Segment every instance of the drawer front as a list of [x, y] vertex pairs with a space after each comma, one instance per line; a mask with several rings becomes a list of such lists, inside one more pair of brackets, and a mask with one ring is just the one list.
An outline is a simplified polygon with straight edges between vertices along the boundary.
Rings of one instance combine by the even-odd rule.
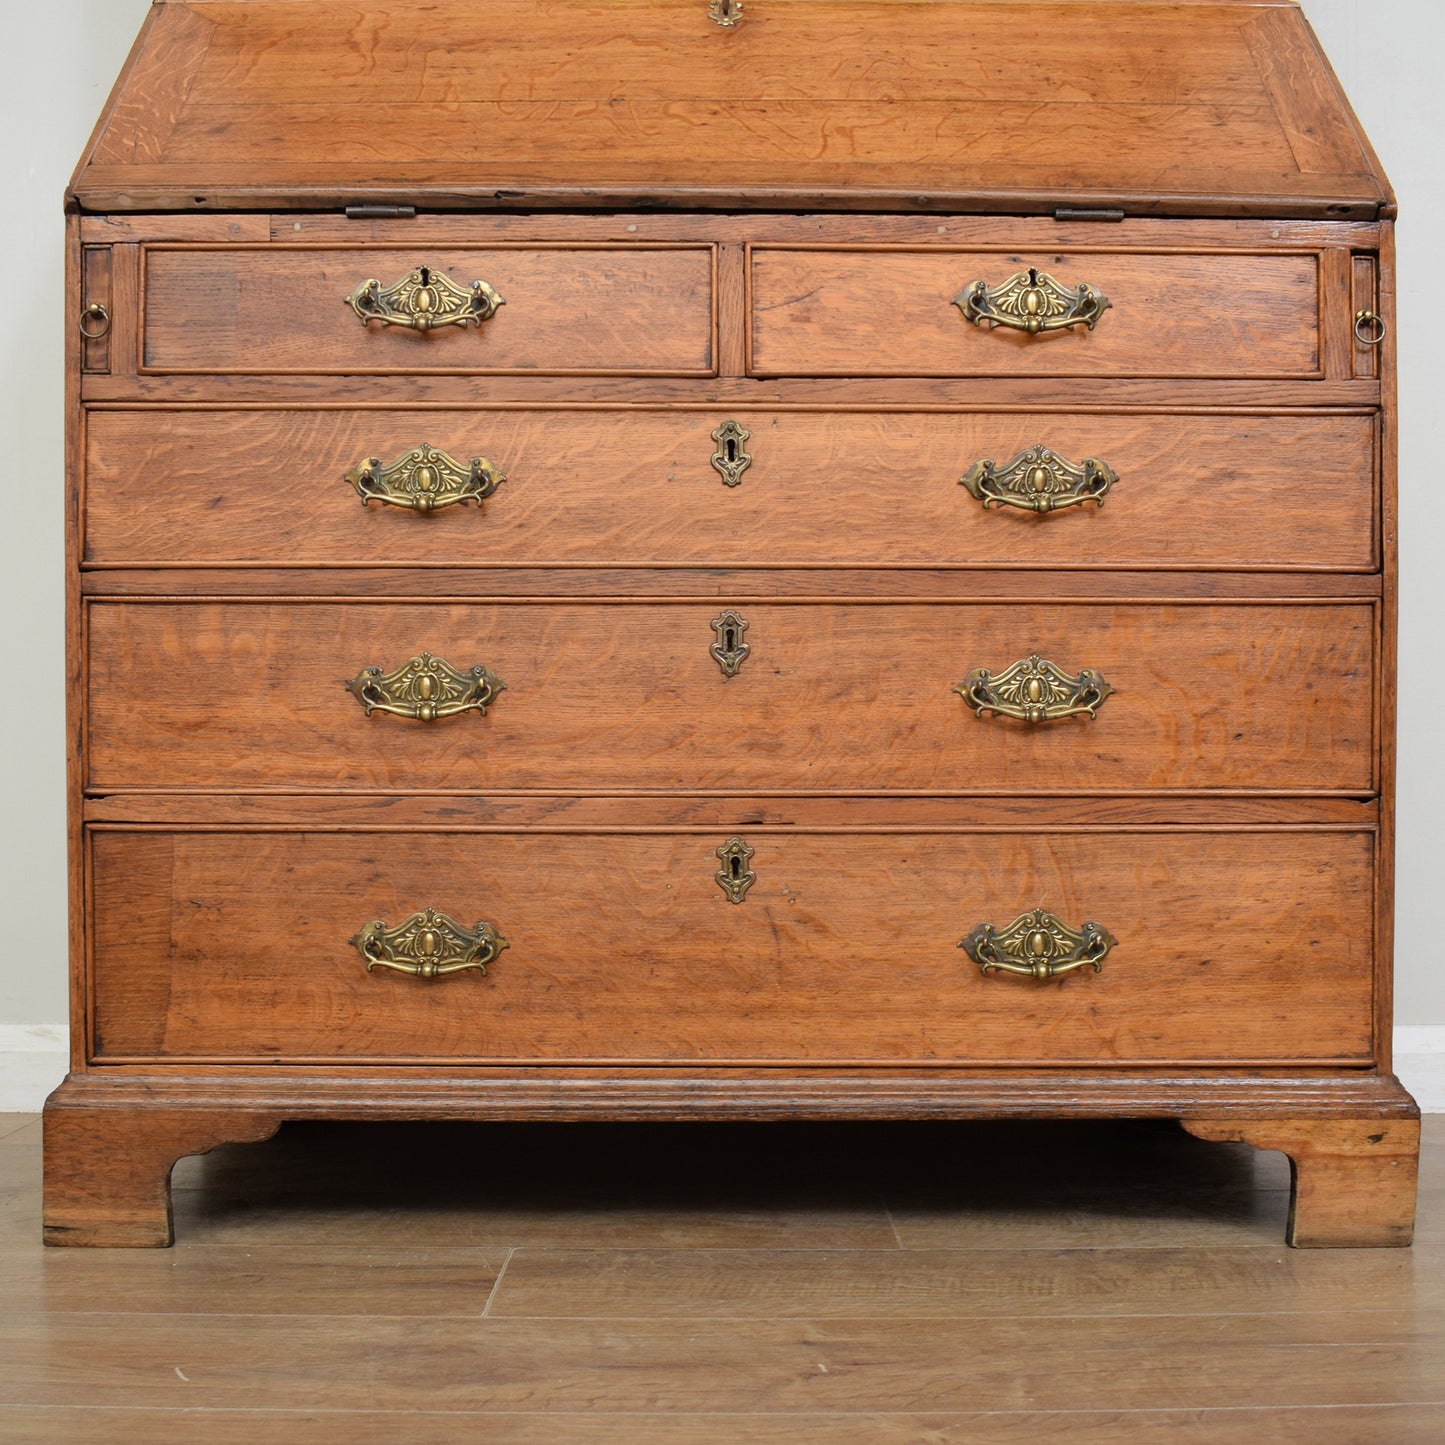
[[[101, 833], [92, 836], [95, 911], [93, 1053], [99, 1060], [473, 1060], [481, 1062], [1049, 1064], [1365, 1063], [1371, 1055], [1371, 835], [1265, 829], [1257, 832], [750, 835], [752, 885], [734, 906], [716, 881], [720, 835]], [[1020, 913], [1043, 906], [1075, 930], [1092, 921], [1116, 939], [1097, 974], [1087, 967], [1044, 982], [1002, 971], [985, 976], [959, 943], [983, 922], [1003, 931]], [[487, 921], [508, 943], [487, 969], [426, 978], [365, 964], [351, 940], [375, 920], [392, 929], [430, 908], [469, 928]]]
[[[470, 566], [479, 564], [744, 565], [1301, 568], [1366, 570], [1374, 565], [1375, 422], [1366, 415], [980, 414], [597, 410], [163, 412], [92, 410], [87, 425], [86, 560], [93, 565], [264, 563]], [[405, 467], [386, 471], [426, 445], [447, 453], [463, 483], [477, 457], [507, 476], [478, 511], [469, 502], [415, 511]], [[1116, 477], [1102, 497], [1039, 514], [1019, 504], [1037, 496], [1007, 466], [1021, 452], [1044, 447], [1062, 487], [1071, 485], [1066, 469], [1098, 458]], [[397, 502], [361, 504], [356, 485], [344, 479], [375, 457]], [[984, 460], [996, 463], [998, 499], [986, 509], [960, 480]], [[748, 434], [734, 443], [751, 461], [726, 485], [726, 437], [713, 436], [730, 419]]]
[[[335, 374], [416, 372], [713, 375], [713, 248], [706, 246], [607, 248], [598, 246], [498, 247], [481, 249], [263, 248], [244, 250], [152, 247], [145, 252], [142, 370], [165, 373]], [[370, 279], [387, 289], [424, 265], [465, 289], [482, 280], [503, 302], [480, 324], [444, 324], [425, 331], [373, 319], [364, 323], [344, 299]]]
[[[757, 375], [1312, 378], [1320, 376], [1320, 265], [1316, 254], [1159, 254], [1108, 252], [1035, 255], [928, 250], [801, 250], [758, 248], [753, 253], [751, 276], [751, 372]], [[1068, 289], [1087, 283], [1111, 302], [1092, 330], [1084, 326], [1032, 334], [1003, 325], [972, 325], [954, 299], [979, 280], [994, 288], [1033, 267]]]
[[[1021, 791], [1165, 789], [1372, 790], [1373, 618], [1372, 604], [737, 604], [716, 604], [96, 602], [89, 608], [90, 784], [94, 789], [287, 787], [397, 790], [620, 789]], [[463, 671], [480, 664], [506, 683], [483, 716], [474, 710], [425, 721], [364, 710], [344, 685], [370, 666], [386, 675], [426, 652]], [[1091, 718], [1081, 715], [1037, 723], [975, 713], [954, 690], [976, 668], [1000, 674], [1034, 653], [1074, 677], [1091, 668], [1113, 689]], [[739, 642], [749, 649], [732, 677], [723, 672]]]

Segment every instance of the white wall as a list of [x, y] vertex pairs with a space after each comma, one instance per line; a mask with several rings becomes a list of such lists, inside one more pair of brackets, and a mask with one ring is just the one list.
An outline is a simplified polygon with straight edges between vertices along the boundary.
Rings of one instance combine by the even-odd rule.
[[[65, 883], [62, 692], [62, 189], [146, 9], [148, 0], [0, 0], [10, 67], [0, 98], [6, 200], [0, 210], [0, 275], [6, 279], [0, 321], [0, 594], [0, 863], [0, 1025], [57, 1022], [65, 1016]], [[1445, 198], [1440, 153], [1445, 144], [1445, 88], [1438, 83], [1438, 56], [1445, 51], [1445, 8], [1435, 0], [1305, 0], [1305, 6], [1400, 195], [1402, 520], [1401, 712], [1397, 1017], [1402, 1023], [1445, 1025], [1445, 969], [1441, 969], [1434, 889], [1445, 872], [1445, 646], [1445, 501], [1436, 470], [1445, 458], [1445, 401], [1430, 349], [1440, 356], [1442, 320], [1429, 289], [1437, 264], [1430, 238], [1445, 236]]]
[[62, 1021], [66, 1017], [66, 945], [63, 682], [63, 189], [147, 10], [146, 0], [0, 0], [0, 19], [10, 60], [0, 98], [1, 175], [6, 199], [0, 206], [0, 277], [4, 278], [0, 323], [0, 926], [0, 1024]]

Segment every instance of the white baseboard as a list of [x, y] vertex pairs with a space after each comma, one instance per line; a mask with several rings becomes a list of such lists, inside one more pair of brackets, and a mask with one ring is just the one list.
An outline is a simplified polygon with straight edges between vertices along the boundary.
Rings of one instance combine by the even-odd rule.
[[[45, 1025], [0, 1025], [0, 1112], [38, 1112], [46, 1096], [62, 1081], [67, 1069], [68, 1031], [65, 1024]], [[1399, 1026], [1395, 1032], [1395, 1069], [1400, 1079], [1426, 1113], [1445, 1113], [1445, 1026]]]

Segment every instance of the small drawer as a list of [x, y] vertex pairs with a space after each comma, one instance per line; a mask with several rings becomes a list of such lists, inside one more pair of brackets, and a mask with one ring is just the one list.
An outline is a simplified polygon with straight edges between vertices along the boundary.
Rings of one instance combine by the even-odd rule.
[[151, 788], [445, 791], [616, 790], [1043, 792], [1223, 789], [1372, 792], [1375, 612], [1372, 604], [756, 603], [714, 603], [98, 601], [88, 607], [90, 787], [100, 792]]
[[[1187, 254], [1111, 251], [1025, 254], [963, 251], [943, 248], [822, 250], [759, 247], [752, 252], [750, 371], [757, 376], [1079, 377], [1315, 379], [1321, 376], [1319, 258], [1315, 253]], [[980, 282], [990, 290], [992, 313], [1009, 320], [969, 319], [967, 297]], [[1022, 328], [1030, 314], [1051, 325], [1082, 316], [1072, 325], [1032, 333]], [[1040, 295], [1036, 305], [1020, 305], [1017, 293], [1032, 289]], [[1094, 300], [1078, 300], [1082, 286]]]
[[269, 411], [94, 409], [88, 414], [84, 561], [91, 566], [270, 564], [301, 565], [922, 566], [1368, 570], [1375, 566], [1375, 419], [1365, 414], [1022, 414], [739, 410], [704, 410]]
[[704, 245], [610, 247], [579, 244], [550, 246], [496, 244], [483, 248], [321, 248], [286, 246], [228, 249], [153, 245], [144, 249], [142, 371], [155, 373], [272, 374], [522, 373], [705, 376], [714, 374], [713, 247]]
[[[1065, 829], [1017, 833], [782, 833], [572, 834], [100, 831], [90, 836], [94, 904], [92, 1057], [98, 1061], [623, 1064], [1097, 1065], [1364, 1064], [1371, 1060], [1372, 834], [1281, 829], [1086, 833]], [[736, 905], [717, 876], [734, 855], [747, 885]], [[1023, 958], [1057, 971], [1051, 978], [1010, 971]], [[1052, 916], [1010, 927], [1037, 908]]]

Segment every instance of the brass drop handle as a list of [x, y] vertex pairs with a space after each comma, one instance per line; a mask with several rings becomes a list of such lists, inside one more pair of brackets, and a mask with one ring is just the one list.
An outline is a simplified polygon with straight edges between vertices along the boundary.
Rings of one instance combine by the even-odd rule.
[[474, 324], [478, 326], [493, 316], [505, 300], [486, 282], [474, 279], [469, 288], [457, 284], [442, 272], [428, 266], [420, 266], [389, 287], [383, 288], [377, 279], [366, 280], [344, 299], [365, 326], [372, 320], [425, 333], [444, 326]]
[[350, 940], [363, 958], [368, 973], [380, 967], [429, 980], [466, 970], [475, 970], [485, 976], [488, 967], [509, 944], [492, 923], [481, 921], [468, 930], [440, 910], [428, 909], [414, 914], [392, 929], [379, 919], [369, 922]]
[[1041, 907], [1026, 912], [1001, 931], [986, 923], [978, 924], [959, 944], [980, 967], [984, 975], [1003, 971], [1045, 981], [1086, 966], [1099, 973], [1104, 959], [1118, 941], [1096, 922], [1085, 922], [1080, 929], [1071, 928], [1055, 915]]
[[1106, 492], [1119, 480], [1117, 475], [1105, 462], [1092, 457], [1078, 464], [1067, 461], [1058, 453], [1039, 444], [1021, 451], [1001, 467], [989, 458], [978, 461], [959, 481], [986, 509], [995, 504], [1044, 514], [1091, 501], [1102, 508]]
[[483, 715], [507, 684], [480, 663], [464, 672], [424, 651], [387, 674], [378, 667], [366, 667], [344, 686], [358, 699], [368, 717], [377, 711], [429, 723], [471, 710]]
[[975, 668], [954, 689], [981, 718], [986, 712], [1031, 723], [1043, 723], [1078, 715], [1096, 716], [1098, 708], [1115, 690], [1095, 669], [1083, 669], [1074, 676], [1034, 653], [994, 675], [987, 669]]
[[1030, 335], [1082, 326], [1093, 331], [1102, 314], [1113, 305], [1106, 296], [1086, 282], [1072, 288], [1063, 286], [1047, 273], [1030, 267], [991, 288], [985, 280], [972, 281], [953, 299], [966, 319], [976, 326], [1002, 327], [1023, 331]]
[[386, 466], [375, 456], [358, 463], [344, 478], [357, 492], [364, 507], [373, 500], [425, 514], [450, 505], [474, 502], [479, 507], [507, 477], [483, 457], [472, 458], [469, 464], [460, 463], [443, 450], [422, 443]]

